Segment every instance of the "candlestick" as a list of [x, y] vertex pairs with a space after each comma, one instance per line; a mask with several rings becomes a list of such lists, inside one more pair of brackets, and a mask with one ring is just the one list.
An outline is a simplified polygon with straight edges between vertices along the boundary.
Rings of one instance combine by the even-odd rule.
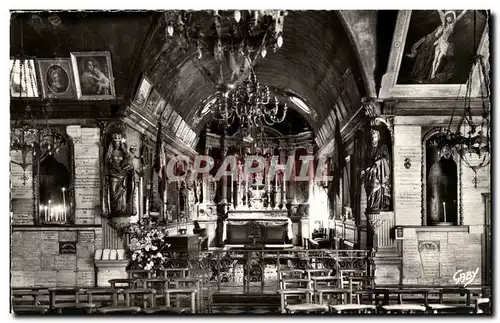
[[444, 222], [447, 222], [446, 217], [446, 204], [447, 203], [443, 202], [444, 217]]
[[66, 220], [66, 214], [65, 199], [65, 193], [66, 189], [67, 188], [63, 187], [62, 187], [61, 191], [62, 189], [63, 203], [63, 208], [64, 220]]

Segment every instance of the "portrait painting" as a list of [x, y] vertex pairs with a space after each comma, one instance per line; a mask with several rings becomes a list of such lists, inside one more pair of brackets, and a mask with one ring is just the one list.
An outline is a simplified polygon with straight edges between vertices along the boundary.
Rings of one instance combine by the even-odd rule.
[[78, 99], [85, 100], [107, 100], [116, 98], [110, 52], [104, 51], [102, 52], [74, 52], [70, 53], [72, 62], [76, 87], [77, 95]]
[[146, 102], [145, 108], [146, 110], [151, 112], [154, 113], [158, 105], [161, 98], [160, 95], [156, 89], [153, 89], [150, 94]]
[[167, 104], [165, 108], [165, 110], [162, 115], [162, 120], [166, 121], [165, 122], [165, 124], [167, 123], [170, 116], [172, 114], [173, 110], [170, 105]]
[[140, 109], [142, 109], [143, 108], [145, 104], [149, 94], [152, 87], [152, 84], [146, 76], [143, 76], [143, 77], [140, 84], [133, 101], [132, 102], [133, 105]]
[[176, 114], [176, 118], [171, 130], [172, 130], [173, 133], [177, 133], [178, 130], [181, 124], [182, 118], [180, 115]]
[[476, 53], [482, 37], [486, 22], [486, 12], [471, 10], [412, 10], [411, 14], [402, 57], [397, 84], [465, 84], [472, 66], [472, 58]]
[[45, 98], [59, 98], [70, 99], [75, 97], [75, 92], [73, 84], [73, 75], [71, 65], [71, 61], [68, 59], [37, 59], [43, 96]]
[[18, 59], [10, 59], [10, 94], [12, 98], [24, 98], [29, 97], [34, 98], [39, 97], [37, 81], [35, 70], [35, 64], [33, 59], [27, 59], [22, 62]]

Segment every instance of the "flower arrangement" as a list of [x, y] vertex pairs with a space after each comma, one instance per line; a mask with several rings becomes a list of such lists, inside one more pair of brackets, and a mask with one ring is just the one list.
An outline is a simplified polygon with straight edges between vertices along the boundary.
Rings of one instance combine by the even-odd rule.
[[137, 269], [154, 270], [163, 268], [167, 259], [161, 253], [171, 246], [165, 241], [168, 234], [166, 226], [152, 222], [147, 219], [141, 219], [138, 223], [129, 225], [127, 229], [130, 238], [128, 246], [128, 251], [131, 262], [130, 269]]

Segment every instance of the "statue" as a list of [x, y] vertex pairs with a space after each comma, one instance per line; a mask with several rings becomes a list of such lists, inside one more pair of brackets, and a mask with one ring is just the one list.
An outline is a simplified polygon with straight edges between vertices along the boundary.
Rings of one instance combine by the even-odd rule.
[[388, 148], [386, 144], [380, 142], [380, 132], [373, 128], [371, 131], [372, 140], [371, 145], [368, 149], [367, 166], [361, 171], [361, 176], [364, 181], [367, 200], [367, 211], [390, 211], [392, 199], [391, 178], [391, 162]]
[[109, 212], [112, 217], [131, 216], [136, 214], [134, 193], [135, 191], [133, 157], [128, 152], [125, 140], [120, 133], [112, 133], [112, 141], [109, 145], [105, 160], [105, 164], [107, 175], [107, 193]]
[[428, 225], [436, 224], [441, 222], [446, 223], [457, 223], [457, 185], [458, 181], [457, 170], [457, 166], [452, 157], [452, 149], [447, 145], [443, 145], [440, 150], [441, 158], [432, 165], [429, 170], [427, 183], [428, 211], [427, 209], [428, 219]]

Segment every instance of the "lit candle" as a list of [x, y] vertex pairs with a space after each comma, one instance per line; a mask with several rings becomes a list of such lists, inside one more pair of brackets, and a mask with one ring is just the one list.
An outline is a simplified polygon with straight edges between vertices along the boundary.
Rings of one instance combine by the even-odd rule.
[[62, 210], [64, 214], [64, 220], [66, 220], [66, 213], [65, 198], [65, 192], [66, 188], [64, 187], [62, 187], [63, 204], [63, 210]]
[[447, 222], [446, 215], [446, 204], [447, 203], [443, 202], [443, 206], [444, 216], [444, 222]]
[[52, 220], [53, 215], [51, 205], [51, 200], [48, 200], [48, 208], [49, 216], [51, 219]]
[[44, 207], [45, 220], [48, 222], [50, 222], [50, 217], [48, 215], [48, 211], [47, 213], [48, 209], [48, 207], [46, 204]]

